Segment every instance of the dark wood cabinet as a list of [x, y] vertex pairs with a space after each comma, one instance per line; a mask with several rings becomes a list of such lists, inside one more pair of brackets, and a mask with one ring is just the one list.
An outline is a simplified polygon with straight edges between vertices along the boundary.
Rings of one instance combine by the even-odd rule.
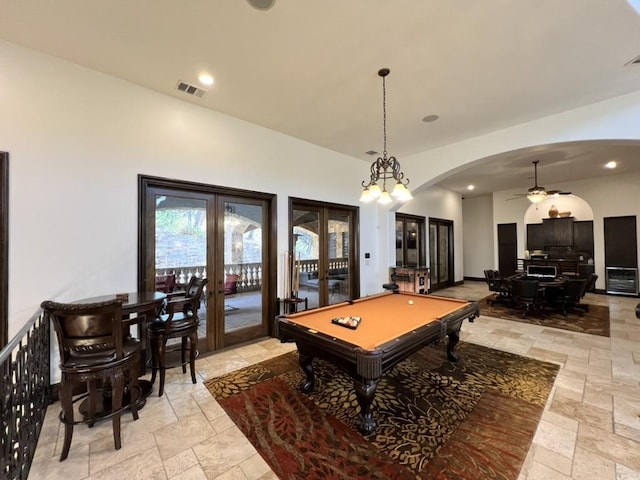
[[574, 217], [568, 217], [566, 218], [553, 218], [543, 219], [544, 238], [545, 246], [546, 247], [574, 246], [573, 229]]
[[542, 223], [538, 224], [527, 224], [527, 239], [526, 248], [531, 251], [534, 250], [544, 250], [545, 242], [544, 229]]
[[617, 267], [638, 268], [637, 248], [636, 216], [622, 216], [620, 217], [604, 217], [604, 233], [605, 267]]
[[593, 258], [594, 246], [593, 221], [575, 221], [573, 224], [573, 245], [575, 250], [580, 254], [587, 252]]

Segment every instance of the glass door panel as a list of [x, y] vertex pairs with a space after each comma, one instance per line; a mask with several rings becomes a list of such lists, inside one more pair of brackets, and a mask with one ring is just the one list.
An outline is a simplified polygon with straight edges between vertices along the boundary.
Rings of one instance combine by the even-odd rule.
[[263, 267], [262, 262], [262, 212], [260, 206], [252, 205], [247, 205], [231, 202], [224, 202], [224, 240], [225, 308], [225, 334], [244, 328], [261, 324], [261, 275]]
[[[208, 233], [207, 210], [209, 203], [209, 199], [187, 193], [183, 195], [173, 192], [158, 192], [153, 195], [154, 215], [154, 254], [155, 276], [172, 276], [175, 281], [165, 284], [170, 291], [178, 291], [185, 288], [192, 276], [199, 278], [206, 278], [208, 261], [207, 256], [207, 238]], [[199, 313], [200, 323], [198, 335], [201, 349], [206, 349], [207, 339], [209, 335], [207, 317], [207, 291], [205, 291]], [[162, 288], [156, 283], [154, 289]]]
[[291, 267], [290, 282], [285, 281], [285, 290], [288, 296], [306, 300], [308, 308], [315, 308], [337, 303], [360, 296], [355, 273], [357, 269], [357, 236], [353, 226], [357, 224], [357, 209], [306, 200], [291, 200]]
[[292, 273], [297, 267], [299, 273], [287, 277], [294, 280], [286, 281], [285, 289], [292, 290], [285, 292], [288, 297], [298, 296], [307, 298], [308, 309], [320, 306], [320, 266], [320, 237], [319, 233], [320, 219], [320, 211], [304, 208], [293, 208], [292, 213], [292, 225], [294, 245], [292, 259], [295, 267], [291, 268]]
[[413, 221], [406, 221], [406, 232], [407, 236], [406, 240], [407, 250], [406, 266], [413, 267], [419, 266], [419, 256], [418, 252], [419, 238], [419, 227], [417, 222]]
[[337, 211], [329, 211], [328, 220], [328, 231], [327, 236], [328, 244], [327, 248], [328, 254], [328, 268], [326, 271], [327, 285], [329, 296], [328, 303], [333, 304], [342, 302], [351, 298], [350, 263], [350, 251], [349, 247], [350, 231], [350, 214]]
[[396, 220], [395, 225], [396, 225], [395, 230], [396, 256], [396, 266], [405, 266], [404, 251], [404, 222], [401, 220]]
[[264, 258], [264, 206], [261, 202], [223, 197], [220, 203], [222, 208], [223, 228], [220, 233], [222, 239], [223, 263], [217, 270], [222, 274], [217, 276], [218, 284], [223, 286], [220, 301], [224, 317], [224, 345], [227, 346], [254, 338], [259, 335], [266, 335], [268, 326], [264, 320], [263, 310], [264, 306], [263, 284]]

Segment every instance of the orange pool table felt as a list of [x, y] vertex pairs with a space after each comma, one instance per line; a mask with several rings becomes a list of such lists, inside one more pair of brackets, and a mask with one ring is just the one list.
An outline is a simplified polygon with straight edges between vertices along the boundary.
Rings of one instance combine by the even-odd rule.
[[[385, 343], [428, 323], [439, 319], [468, 304], [469, 301], [435, 296], [405, 293], [385, 293], [356, 300], [351, 304], [344, 303], [285, 316], [289, 321], [307, 328], [312, 332], [318, 332], [355, 345], [366, 350], [372, 350]], [[357, 329], [353, 330], [331, 323], [334, 317], [358, 316], [362, 319]]]

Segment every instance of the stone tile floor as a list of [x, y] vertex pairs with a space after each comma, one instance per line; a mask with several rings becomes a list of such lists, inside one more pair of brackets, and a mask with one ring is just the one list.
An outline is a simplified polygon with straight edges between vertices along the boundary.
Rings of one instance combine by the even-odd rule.
[[[640, 479], [640, 320], [635, 318], [635, 306], [640, 300], [636, 298], [588, 293], [587, 303], [609, 305], [611, 320], [611, 339], [481, 316], [473, 323], [464, 322], [461, 340], [560, 364], [561, 368], [518, 480], [574, 479], [623, 480]], [[122, 450], [114, 451], [111, 422], [102, 422], [90, 429], [82, 424], [75, 428], [69, 456], [64, 462], [58, 462], [64, 433], [58, 418], [59, 404], [52, 404], [48, 411], [28, 479], [174, 479], [264, 480], [277, 478], [204, 387], [201, 381], [295, 349], [295, 345], [281, 343], [275, 339], [268, 339], [199, 359], [197, 365], [199, 382], [195, 385], [178, 369], [168, 371], [165, 395], [160, 398], [152, 394], [136, 422], [127, 413], [122, 420]], [[461, 286], [440, 290], [437, 294], [468, 299], [480, 299], [489, 293], [485, 282], [466, 282]]]

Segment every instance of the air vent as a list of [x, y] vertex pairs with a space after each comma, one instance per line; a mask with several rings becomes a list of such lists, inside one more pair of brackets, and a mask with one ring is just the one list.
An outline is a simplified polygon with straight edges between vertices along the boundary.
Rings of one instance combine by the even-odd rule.
[[637, 56], [625, 64], [625, 66], [636, 65], [640, 65], [640, 55]]
[[176, 89], [189, 95], [195, 96], [201, 98], [208, 92], [203, 89], [187, 83], [180, 81], [177, 84]]
[[379, 152], [372, 150], [368, 150], [370, 151], [364, 152], [368, 155], [372, 155], [371, 156], [379, 154], [377, 153]]

